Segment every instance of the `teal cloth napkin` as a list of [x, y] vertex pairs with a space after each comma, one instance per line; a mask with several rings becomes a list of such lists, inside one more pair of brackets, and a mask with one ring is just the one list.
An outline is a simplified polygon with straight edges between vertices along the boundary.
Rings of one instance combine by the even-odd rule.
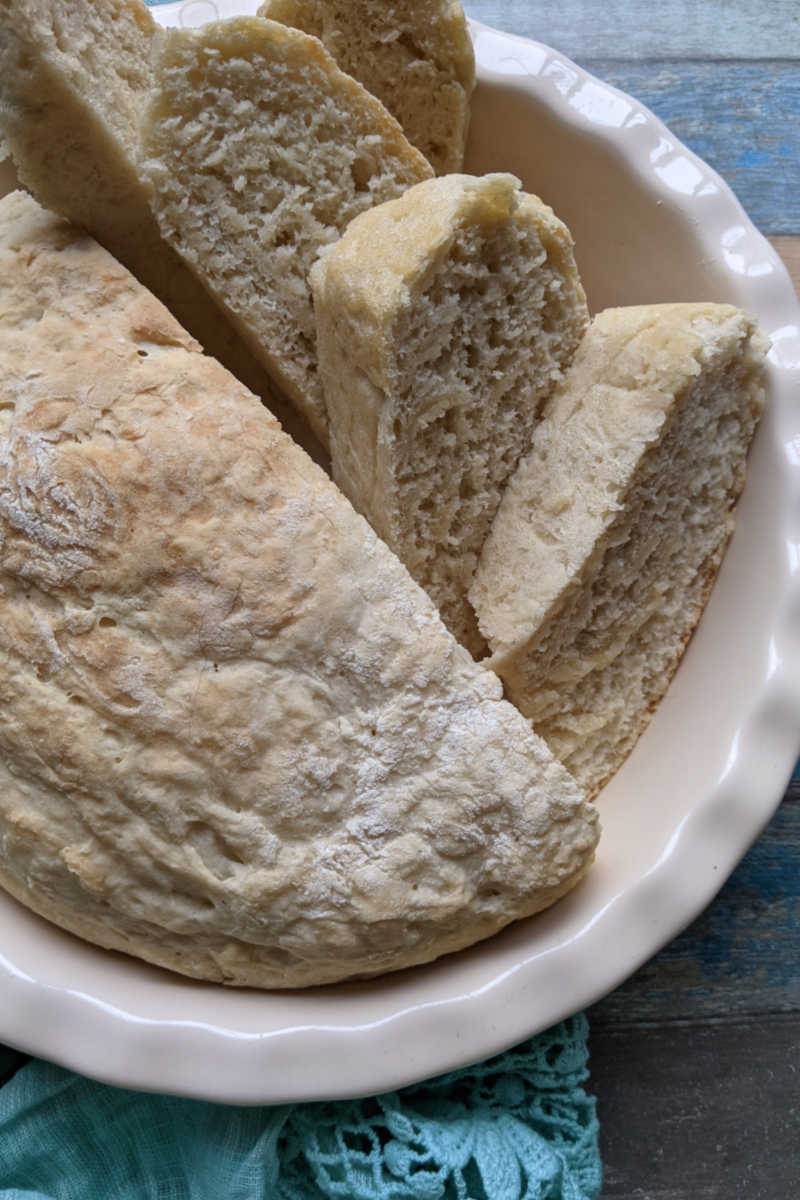
[[416, 1086], [363, 1100], [244, 1108], [131, 1091], [97, 1083], [41, 1060], [30, 1060], [0, 1046], [0, 1196], [5, 1200], [592, 1200], [600, 1194], [601, 1178], [595, 1101], [585, 1093], [588, 1023], [581, 1013], [496, 1058]]

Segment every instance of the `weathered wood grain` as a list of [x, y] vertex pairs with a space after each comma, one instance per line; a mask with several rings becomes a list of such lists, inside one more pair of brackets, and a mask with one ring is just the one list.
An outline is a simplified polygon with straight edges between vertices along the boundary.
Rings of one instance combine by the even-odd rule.
[[599, 58], [651, 59], [678, 58], [733, 58], [746, 59], [800, 57], [800, 14], [796, 0], [767, 0], [757, 5], [750, 0], [668, 0], [646, 6], [630, 0], [538, 0], [465, 0], [464, 9], [475, 19], [504, 30], [545, 42], [578, 61]]
[[795, 290], [800, 298], [800, 237], [773, 237], [769, 239], [777, 252], [782, 258], [788, 269], [793, 281]]
[[795, 1200], [800, 1193], [800, 1034], [796, 1015], [760, 1020], [727, 1020], [714, 1025], [685, 1024], [590, 1033], [590, 1068], [600, 1116], [605, 1200]]
[[602, 79], [632, 95], [652, 109], [679, 138], [724, 176], [754, 221], [768, 234], [800, 233], [800, 4], [795, 0], [771, 0], [756, 6], [749, 0], [670, 0], [643, 8], [632, 0], [607, 0], [601, 7], [593, 0], [534, 3], [530, 0], [470, 0], [464, 5], [469, 15], [506, 31], [532, 37], [560, 50]]
[[779, 811], [709, 909], [677, 939], [618, 990], [590, 1010], [591, 1087], [597, 1097], [605, 1180], [602, 1195], [606, 1200], [793, 1200], [800, 1195], [800, 763]]
[[766, 234], [792, 234], [800, 232], [800, 62], [787, 61], [767, 63], [662, 61], [649, 63], [626, 63], [598, 60], [585, 64], [597, 76], [637, 98], [659, 116], [679, 139], [719, 172], [736, 193], [751, 218]]

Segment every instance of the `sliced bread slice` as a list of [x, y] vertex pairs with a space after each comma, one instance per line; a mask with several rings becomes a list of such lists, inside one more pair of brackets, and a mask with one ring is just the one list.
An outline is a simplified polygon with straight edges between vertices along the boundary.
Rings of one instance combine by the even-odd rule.
[[493, 654], [489, 663], [504, 679], [508, 695], [591, 794], [597, 792], [627, 756], [665, 691], [706, 602], [733, 526], [733, 509], [744, 484], [747, 452], [764, 400], [764, 342], [750, 317], [733, 307], [708, 303], [649, 306], [606, 310], [594, 320], [565, 379], [534, 434], [533, 446], [510, 482], [483, 551], [470, 596]]
[[23, 904], [83, 938], [201, 978], [270, 988], [316, 984], [413, 965], [463, 947], [555, 901], [588, 869], [597, 837], [596, 813], [522, 716], [502, 699], [501, 683], [453, 641], [426, 596], [333, 485], [249, 392], [199, 349], [161, 305], [89, 238], [18, 192], [0, 202], [0, 647], [3, 717], [0, 727], [0, 881]]
[[[148, 8], [137, 0], [5, 0], [0, 7], [0, 124], [9, 142], [21, 182], [44, 202], [84, 227], [122, 259], [152, 272], [161, 268], [150, 262], [154, 248], [162, 245], [137, 168], [137, 121], [152, 79], [149, 58], [156, 27]], [[170, 262], [176, 257], [166, 250]]]
[[138, 121], [152, 83], [150, 58], [156, 27], [148, 9], [140, 0], [5, 0], [0, 6], [0, 129], [7, 137], [20, 181], [43, 203], [85, 228], [169, 307], [192, 335], [270, 405], [290, 432], [316, 453], [315, 443], [201, 284], [162, 237], [149, 205], [149, 187], [140, 175], [138, 165]]
[[318, 40], [270, 20], [238, 18], [192, 30], [170, 30], [161, 41], [156, 63], [157, 87], [143, 122], [144, 169], [152, 182], [154, 208], [162, 231], [223, 306], [255, 354], [276, 377], [324, 443], [328, 440], [327, 415], [317, 371], [316, 338], [308, 273], [321, 247], [337, 239], [355, 215], [431, 175], [429, 164], [410, 144], [382, 104], [339, 68]]
[[330, 415], [334, 479], [433, 599], [450, 631], [476, 655], [485, 648], [466, 594], [506, 481], [529, 446], [539, 409], [573, 355], [589, 318], [568, 231], [547, 206], [521, 191], [519, 181], [510, 175], [453, 176], [421, 183], [401, 197], [359, 217], [312, 271], [321, 371]]
[[353, 76], [382, 101], [400, 123], [410, 142], [424, 154], [438, 175], [461, 171], [468, 129], [470, 99], [475, 85], [475, 58], [462, 6], [454, 0], [267, 0], [258, 12], [265, 17], [277, 20], [320, 38], [342, 69]]

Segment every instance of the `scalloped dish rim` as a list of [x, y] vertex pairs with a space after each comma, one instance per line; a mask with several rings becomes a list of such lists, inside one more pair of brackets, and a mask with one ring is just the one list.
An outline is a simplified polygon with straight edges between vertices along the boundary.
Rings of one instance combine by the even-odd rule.
[[[675, 681], [633, 757], [598, 801], [606, 831], [589, 878], [554, 908], [458, 955], [377, 980], [297, 993], [259, 993], [197, 983], [79, 942], [0, 895], [6, 930], [0, 959], [0, 1040], [109, 1083], [234, 1103], [271, 1103], [362, 1095], [392, 1089], [489, 1056], [566, 1017], [613, 989], [690, 922], [711, 900], [778, 806], [800, 747], [800, 313], [786, 269], [746, 216], [729, 188], [644, 107], [541, 44], [472, 23], [480, 79], [486, 87], [525, 97], [573, 133], [588, 134], [620, 167], [621, 176], [678, 212], [732, 291], [747, 297], [766, 332], [771, 335], [769, 419], [758, 435], [737, 548], [692, 642]], [[734, 648], [713, 631], [740, 628], [742, 616], [728, 615], [744, 585], [760, 597], [768, 585], [748, 576], [749, 547], [755, 546], [755, 563], [769, 564], [769, 600], [735, 650], [743, 672], [740, 692], [710, 678], [709, 666], [723, 675]], [[614, 883], [624, 857], [651, 838], [648, 860], [621, 886]], [[684, 750], [664, 778], [674, 728]], [[714, 685], [718, 688], [720, 712], [707, 710]], [[712, 732], [693, 734], [701, 711]], [[152, 14], [174, 20], [180, 4]], [[638, 795], [649, 776], [655, 779], [653, 795]], [[195, 17], [207, 16], [210, 5], [194, 1]], [[707, 740], [707, 760], [694, 744], [694, 736]]]

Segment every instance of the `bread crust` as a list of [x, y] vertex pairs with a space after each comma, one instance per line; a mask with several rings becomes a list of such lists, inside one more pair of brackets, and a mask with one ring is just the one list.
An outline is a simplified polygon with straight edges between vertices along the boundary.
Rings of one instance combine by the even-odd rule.
[[91, 239], [17, 192], [0, 202], [0, 387], [0, 702], [0, 878], [24, 904], [80, 936], [197, 977], [253, 986], [284, 987], [317, 984], [409, 966], [465, 946], [550, 903], [578, 880], [591, 862], [597, 835], [596, 816], [573, 781], [502, 695], [498, 677], [476, 665], [446, 632], [430, 602], [333, 485], [252, 396], [194, 343], [160, 304]]

